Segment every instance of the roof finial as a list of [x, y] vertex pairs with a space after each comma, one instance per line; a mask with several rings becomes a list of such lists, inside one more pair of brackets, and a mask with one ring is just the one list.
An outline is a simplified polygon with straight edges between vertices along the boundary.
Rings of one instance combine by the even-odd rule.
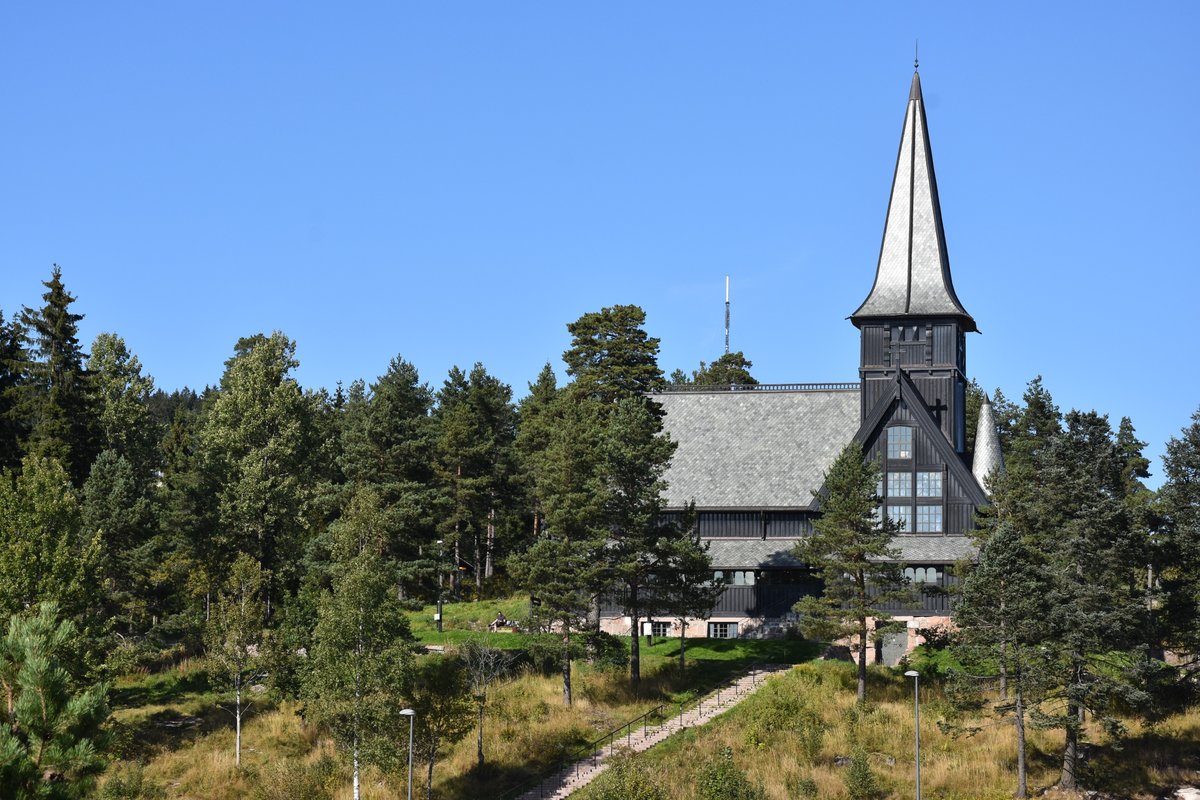
[[914, 39], [914, 71], [919, 70], [919, 39]]

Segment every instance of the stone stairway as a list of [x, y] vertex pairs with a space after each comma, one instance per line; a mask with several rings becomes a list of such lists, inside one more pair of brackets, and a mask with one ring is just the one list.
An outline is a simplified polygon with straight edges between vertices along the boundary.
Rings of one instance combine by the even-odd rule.
[[639, 752], [646, 750], [678, 732], [704, 724], [751, 695], [769, 677], [789, 670], [791, 665], [763, 665], [751, 669], [736, 679], [704, 697], [694, 706], [655, 725], [633, 726], [621, 735], [599, 745], [591, 754], [565, 766], [545, 779], [538, 785], [517, 796], [517, 800], [561, 800], [589, 783], [606, 769], [612, 756], [623, 749]]

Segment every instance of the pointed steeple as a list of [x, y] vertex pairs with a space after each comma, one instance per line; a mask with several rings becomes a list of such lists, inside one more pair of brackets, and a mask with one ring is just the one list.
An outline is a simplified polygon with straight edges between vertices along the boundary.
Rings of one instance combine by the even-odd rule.
[[928, 317], [957, 317], [965, 333], [977, 330], [974, 320], [958, 300], [953, 287], [941, 215], [919, 75], [914, 72], [904, 123], [875, 281], [868, 297], [850, 318], [858, 327], [869, 318]]
[[981, 487], [987, 491], [985, 479], [995, 471], [1003, 473], [1004, 467], [999, 438], [991, 402], [985, 392], [979, 412], [972, 472]]

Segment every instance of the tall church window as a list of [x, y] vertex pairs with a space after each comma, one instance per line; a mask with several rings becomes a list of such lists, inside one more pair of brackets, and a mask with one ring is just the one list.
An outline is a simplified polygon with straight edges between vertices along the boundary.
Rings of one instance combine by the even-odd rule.
[[943, 492], [942, 483], [942, 473], [939, 471], [921, 471], [917, 473], [916, 479], [917, 497], [941, 497]]
[[908, 505], [889, 505], [887, 509], [888, 516], [897, 526], [900, 532], [912, 532], [912, 507]]
[[894, 426], [887, 429], [887, 455], [889, 459], [911, 459], [913, 455], [913, 428], [908, 426]]
[[887, 497], [908, 497], [912, 496], [912, 474], [908, 472], [889, 472], [887, 475]]
[[918, 533], [929, 532], [942, 532], [943, 528], [942, 509], [941, 505], [919, 505], [916, 509], [916, 530]]

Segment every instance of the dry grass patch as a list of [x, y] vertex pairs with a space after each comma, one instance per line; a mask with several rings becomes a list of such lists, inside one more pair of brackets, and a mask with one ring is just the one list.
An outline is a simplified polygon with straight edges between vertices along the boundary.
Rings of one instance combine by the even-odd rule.
[[[723, 748], [730, 748], [739, 767], [774, 800], [796, 798], [804, 781], [812, 780], [820, 798], [847, 798], [844, 759], [858, 747], [865, 749], [885, 798], [912, 797], [915, 782], [912, 683], [888, 670], [873, 671], [869, 683], [870, 706], [862, 713], [855, 710], [852, 666], [828, 663], [797, 666], [788, 674], [771, 679], [758, 693], [710, 724], [669, 740], [640, 757], [654, 779], [675, 799], [695, 800], [699, 767], [716, 759]], [[948, 707], [938, 688], [922, 685], [922, 795], [929, 800], [999, 800], [1011, 797], [1015, 786], [1015, 744], [1011, 725], [987, 724], [976, 736], [955, 738], [942, 733], [936, 724]], [[1191, 711], [1148, 729], [1133, 723], [1122, 751], [1110, 747], [1099, 730], [1089, 730], [1089, 738], [1096, 743], [1088, 768], [1087, 785], [1140, 798], [1154, 798], [1166, 787], [1200, 779], [1200, 712]], [[1062, 733], [1030, 730], [1030, 792], [1058, 781]], [[602, 796], [603, 785], [579, 793], [580, 800]]]

